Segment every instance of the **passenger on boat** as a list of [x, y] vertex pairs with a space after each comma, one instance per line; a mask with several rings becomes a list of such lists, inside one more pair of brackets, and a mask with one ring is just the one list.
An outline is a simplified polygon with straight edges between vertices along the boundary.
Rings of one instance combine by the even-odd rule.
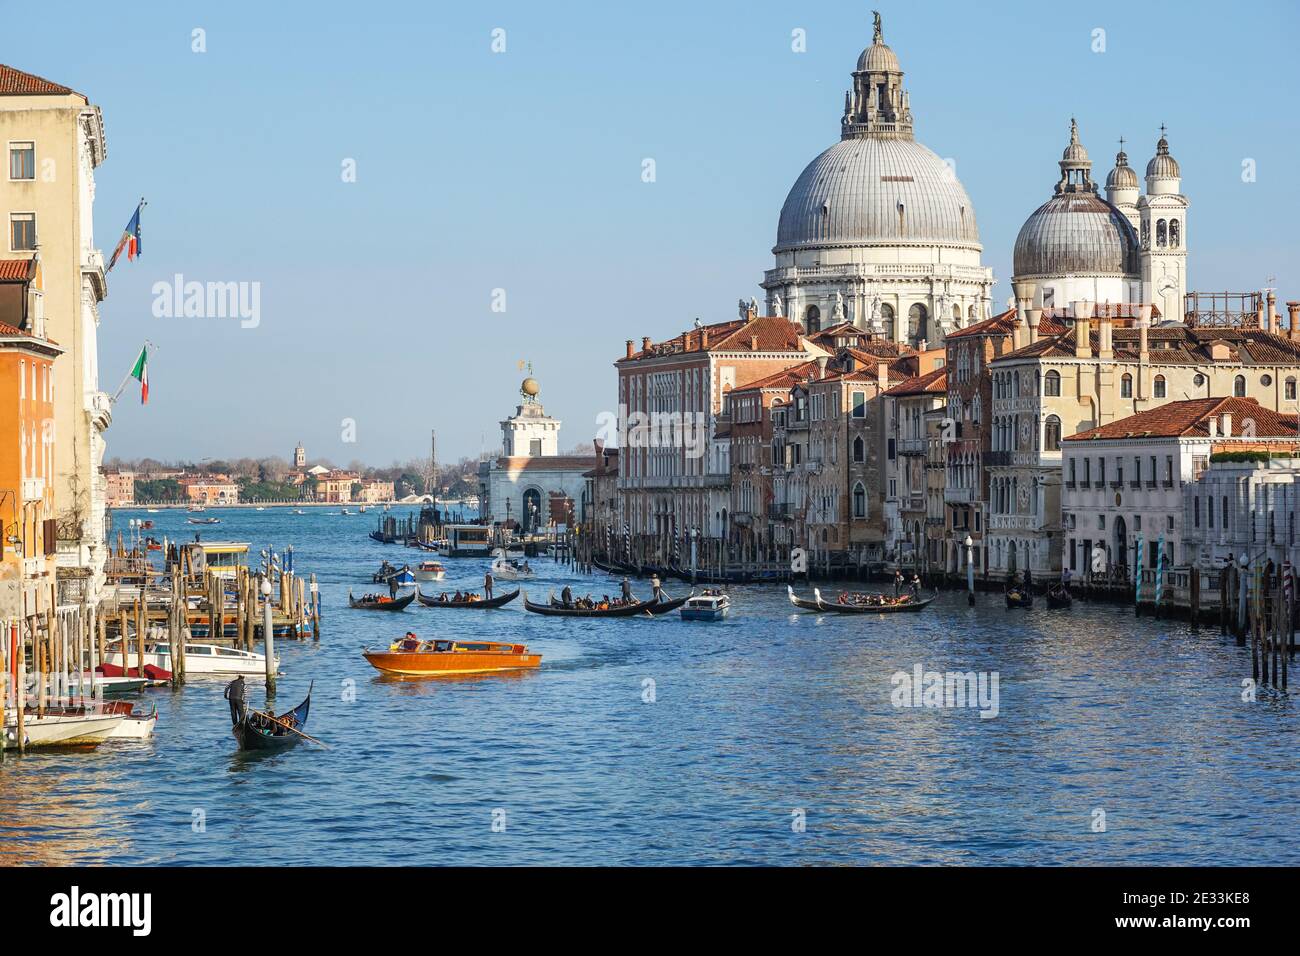
[[919, 596], [921, 589], [921, 582], [918, 574], [914, 572], [910, 584], [910, 591], [913, 596]]
[[462, 592], [458, 590], [453, 596], [452, 600], [454, 604], [455, 603], [462, 602], [464, 599]]
[[564, 607], [569, 607], [573, 606], [573, 595], [571, 586], [567, 585], [562, 589], [561, 596], [561, 602]]

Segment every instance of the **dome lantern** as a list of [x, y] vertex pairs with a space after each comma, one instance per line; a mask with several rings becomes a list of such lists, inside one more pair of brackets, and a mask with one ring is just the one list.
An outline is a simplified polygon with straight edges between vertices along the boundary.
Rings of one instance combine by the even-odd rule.
[[903, 72], [896, 54], [884, 43], [881, 15], [874, 11], [873, 43], [859, 57], [853, 75], [853, 89], [846, 92], [841, 134], [843, 139], [870, 136], [884, 138], [913, 139], [912, 117], [908, 95], [902, 86]]
[[1063, 153], [1059, 164], [1061, 171], [1061, 178], [1056, 187], [1056, 194], [1076, 192], [1095, 192], [1096, 188], [1090, 177], [1091, 163], [1086, 149], [1080, 142], [1076, 120], [1071, 118], [1071, 139]]
[[1162, 125], [1160, 138], [1157, 144], [1156, 154], [1149, 162], [1146, 169], [1146, 179], [1149, 193], [1156, 194], [1178, 193], [1181, 175], [1179, 164], [1169, 151], [1169, 146], [1166, 136], [1166, 128]]

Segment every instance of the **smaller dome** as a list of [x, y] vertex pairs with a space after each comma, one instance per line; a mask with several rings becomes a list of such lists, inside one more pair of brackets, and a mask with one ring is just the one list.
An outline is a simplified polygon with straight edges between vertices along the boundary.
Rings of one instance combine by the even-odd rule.
[[901, 73], [901, 67], [897, 57], [890, 47], [881, 42], [876, 42], [863, 51], [858, 60], [856, 72], [884, 72]]
[[1156, 155], [1149, 162], [1146, 169], [1146, 177], [1151, 178], [1174, 179], [1180, 178], [1180, 167], [1176, 160], [1170, 154], [1167, 140], [1163, 134], [1158, 142]]
[[1124, 189], [1139, 189], [1139, 182], [1136, 172], [1129, 166], [1126, 153], [1122, 150], [1117, 154], [1115, 167], [1110, 171], [1106, 181], [1107, 190]]
[[1062, 154], [1062, 163], [1074, 164], [1091, 163], [1086, 149], [1079, 140], [1077, 124], [1073, 118], [1071, 124], [1071, 140]]

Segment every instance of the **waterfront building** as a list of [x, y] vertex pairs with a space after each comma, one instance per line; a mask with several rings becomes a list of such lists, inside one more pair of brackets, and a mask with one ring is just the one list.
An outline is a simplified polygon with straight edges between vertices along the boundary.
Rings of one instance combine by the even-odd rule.
[[239, 500], [239, 489], [237, 484], [224, 475], [201, 475], [182, 478], [179, 482], [189, 502], [201, 505], [230, 505], [237, 504]]
[[394, 482], [377, 479], [359, 479], [356, 483], [360, 485], [360, 492], [353, 499], [354, 501], [368, 504], [390, 502], [395, 499]]
[[799, 325], [779, 315], [759, 316], [756, 303], [742, 303], [738, 320], [699, 325], [665, 341], [655, 342], [644, 336], [639, 349], [628, 339], [624, 356], [617, 361], [620, 445], [618, 488], [628, 532], [648, 554], [670, 555], [674, 543], [690, 530], [705, 538], [726, 540], [731, 510], [729, 429], [717, 430], [726, 393], [828, 352], [808, 340]]
[[0, 259], [0, 410], [0, 552], [0, 621], [13, 620], [37, 610], [37, 591], [43, 593], [43, 607], [48, 607], [50, 585], [56, 580], [55, 473], [55, 367], [63, 349], [47, 337], [42, 290], [42, 272], [38, 258]]
[[[910, 378], [885, 392], [885, 417], [888, 424], [886, 463], [886, 492], [884, 502], [886, 522], [886, 550], [897, 563], [920, 567], [939, 560], [930, 547], [929, 520], [932, 516], [942, 518], [942, 475], [934, 482], [936, 447], [942, 448], [942, 417], [934, 413], [947, 407], [947, 369], [941, 366]], [[935, 497], [936, 489], [938, 502], [937, 516]]]
[[135, 484], [135, 473], [126, 471], [109, 471], [104, 471], [106, 504], [110, 508], [117, 508], [134, 504]]
[[105, 160], [106, 146], [101, 112], [86, 96], [67, 87], [0, 64], [0, 143], [4, 144], [8, 174], [0, 178], [0, 213], [6, 232], [3, 250], [10, 257], [31, 258], [40, 250], [43, 298], [49, 337], [65, 349], [65, 359], [54, 364], [54, 502], [61, 601], [71, 602], [82, 595], [95, 602], [104, 581], [106, 488], [100, 469], [104, 452], [103, 433], [111, 422], [111, 401], [99, 388], [96, 342], [100, 303], [107, 294], [104, 262], [93, 236], [94, 170]]
[[1293, 568], [1300, 568], [1300, 540], [1296, 514], [1300, 507], [1300, 441], [1293, 430], [1290, 437], [1256, 438], [1231, 441], [1217, 440], [1210, 444], [1209, 462], [1194, 482], [1183, 486], [1182, 536], [1185, 562], [1204, 570], [1224, 567], [1227, 560], [1245, 555], [1252, 568], [1272, 562], [1280, 570], [1288, 560]]
[[[1228, 296], [1189, 295], [1184, 321], [1151, 322], [1158, 314], [1148, 306], [1075, 304], [1063, 312], [1033, 308], [1031, 291], [1024, 283], [1016, 285], [1029, 342], [993, 360], [990, 366], [994, 384], [991, 452], [988, 456], [990, 573], [1031, 570], [1038, 576], [1060, 572], [1065, 535], [1061, 523], [1062, 439], [1179, 400], [1246, 397], [1275, 412], [1294, 407], [1300, 368], [1300, 332], [1293, 323], [1300, 304], [1294, 306], [1292, 332], [1282, 335], [1273, 297], [1254, 293]], [[1044, 322], [1069, 321], [1068, 330], [1041, 338]], [[1114, 475], [1090, 478], [1110, 483]]]
[[1189, 524], [1184, 520], [1185, 500], [1193, 501], [1191, 531], [1215, 527], [1214, 543], [1227, 543], [1233, 517], [1244, 526], [1250, 523], [1235, 489], [1231, 497], [1234, 506], [1225, 512], [1207, 492], [1198, 489], [1214, 454], [1228, 451], [1289, 450], [1297, 443], [1296, 418], [1261, 406], [1255, 399], [1225, 397], [1175, 401], [1066, 437], [1062, 444], [1064, 479], [1061, 492], [1061, 519], [1065, 541], [1063, 565], [1076, 574], [1089, 574], [1096, 545], [1105, 553], [1104, 571], [1118, 570], [1127, 579], [1138, 562], [1139, 542], [1146, 544], [1140, 559], [1144, 568], [1155, 568], [1162, 540], [1165, 567], [1197, 563], [1205, 540], [1186, 546]]
[[790, 315], [810, 333], [846, 321], [900, 344], [938, 343], [953, 330], [989, 317], [993, 272], [983, 264], [974, 207], [954, 171], [956, 163], [943, 159], [914, 139], [914, 118], [898, 57], [884, 41], [881, 20], [877, 14], [872, 44], [863, 51], [852, 73], [852, 89], [846, 92], [839, 140], [805, 167], [787, 196], [779, 217], [774, 266], [763, 275], [769, 313]]
[[560, 421], [547, 415], [539, 398], [540, 384], [530, 374], [520, 386], [522, 400], [514, 415], [501, 421], [502, 453], [479, 462], [480, 516], [493, 525], [519, 527], [528, 534], [550, 524], [571, 525], [578, 514], [579, 503], [586, 484], [585, 474], [597, 464], [595, 455], [559, 455]]
[[596, 461], [595, 466], [584, 474], [585, 484], [581, 499], [580, 522], [585, 534], [593, 535], [596, 551], [613, 553], [615, 549], [614, 539], [616, 535], [622, 542], [622, 521], [617, 490], [619, 448], [607, 447], [603, 438], [598, 438], [593, 441]]

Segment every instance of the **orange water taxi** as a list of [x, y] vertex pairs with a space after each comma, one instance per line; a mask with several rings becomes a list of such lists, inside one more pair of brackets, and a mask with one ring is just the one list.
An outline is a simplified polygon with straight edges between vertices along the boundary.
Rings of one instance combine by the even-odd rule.
[[420, 640], [411, 633], [383, 650], [364, 649], [363, 655], [372, 666], [387, 674], [407, 676], [433, 676], [486, 673], [538, 668], [542, 655], [528, 653], [525, 645], [494, 641]]

